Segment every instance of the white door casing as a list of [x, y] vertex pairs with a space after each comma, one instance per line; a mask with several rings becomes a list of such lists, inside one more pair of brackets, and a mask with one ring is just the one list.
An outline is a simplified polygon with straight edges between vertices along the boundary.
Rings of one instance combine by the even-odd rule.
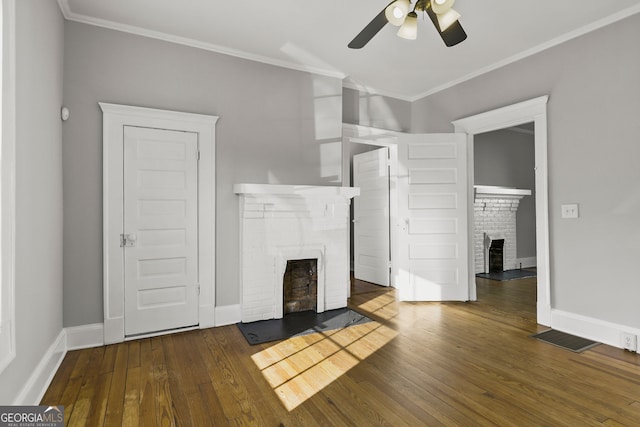
[[360, 196], [354, 198], [354, 278], [389, 287], [390, 272], [389, 268], [390, 256], [390, 235], [389, 222], [390, 218], [389, 199], [389, 149], [386, 147], [353, 156], [353, 185], [360, 188]]
[[198, 230], [197, 133], [128, 126], [124, 126], [124, 186], [123, 239], [125, 282], [125, 335], [129, 336], [198, 325]]
[[465, 301], [469, 299], [467, 233], [467, 165], [466, 134], [404, 134], [399, 137], [399, 169], [398, 190], [400, 225], [396, 280], [399, 300], [410, 301], [439, 301], [452, 300]]
[[122, 342], [125, 338], [125, 298], [124, 277], [125, 273], [123, 249], [120, 245], [120, 236], [123, 232], [124, 126], [131, 126], [196, 133], [200, 158], [198, 172], [198, 271], [200, 294], [198, 304], [198, 322], [200, 329], [215, 326], [215, 164], [215, 127], [218, 117], [212, 116], [105, 103], [98, 103], [103, 112], [103, 265], [104, 315], [104, 344]]
[[[457, 120], [452, 123], [456, 132], [465, 132], [467, 136], [467, 143], [469, 148], [468, 173], [469, 188], [473, 188], [473, 153], [474, 135], [506, 128], [534, 121], [535, 169], [535, 183], [537, 274], [537, 323], [542, 325], [551, 326], [551, 282], [549, 240], [549, 202], [548, 189], [547, 134], [547, 104], [549, 95], [536, 98]], [[469, 251], [473, 250], [474, 223], [469, 221]], [[471, 268], [470, 295], [472, 300], [476, 299], [475, 279]], [[472, 191], [469, 195], [469, 208], [473, 209]], [[468, 214], [473, 219], [473, 211]]]

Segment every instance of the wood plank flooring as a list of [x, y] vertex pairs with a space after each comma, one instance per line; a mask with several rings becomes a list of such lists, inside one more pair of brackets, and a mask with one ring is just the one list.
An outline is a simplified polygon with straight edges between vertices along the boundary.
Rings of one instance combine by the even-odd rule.
[[65, 425], [74, 426], [374, 426], [591, 426], [640, 426], [640, 356], [604, 345], [577, 354], [538, 341], [528, 336], [543, 329], [535, 323], [535, 278], [501, 282], [478, 279], [478, 303], [397, 303], [394, 291], [354, 280], [349, 306], [377, 320], [365, 325], [250, 347], [235, 325], [187, 332], [68, 353], [40, 404], [65, 406]]

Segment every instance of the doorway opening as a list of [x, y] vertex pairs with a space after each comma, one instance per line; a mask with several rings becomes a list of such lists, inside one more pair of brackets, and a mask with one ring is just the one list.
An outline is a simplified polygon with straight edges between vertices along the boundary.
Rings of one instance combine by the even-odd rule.
[[475, 202], [474, 216], [475, 232], [475, 273], [488, 273], [483, 262], [482, 242], [486, 234], [493, 235], [498, 229], [504, 237], [504, 271], [536, 267], [536, 225], [535, 202], [535, 167], [534, 126], [531, 122], [526, 124], [479, 134], [474, 137], [474, 176]]
[[[355, 125], [343, 124], [343, 176], [348, 178], [347, 186], [361, 187], [361, 195], [352, 202], [350, 209], [350, 267], [352, 277], [381, 286], [395, 286], [392, 279], [393, 271], [393, 249], [397, 240], [396, 227], [391, 226], [397, 222], [397, 182], [398, 158], [397, 137], [394, 132]], [[358, 172], [359, 165], [363, 167], [364, 175]]]
[[[469, 152], [468, 175], [470, 189], [474, 187], [474, 175], [475, 137], [483, 133], [505, 129], [533, 122], [535, 161], [534, 171], [535, 193], [535, 237], [537, 280], [537, 305], [536, 310], [538, 323], [549, 326], [551, 322], [549, 253], [548, 183], [547, 168], [547, 118], [546, 107], [549, 96], [544, 96], [455, 121], [453, 123], [456, 132], [463, 132], [467, 134]], [[469, 243], [470, 259], [472, 259], [473, 243], [475, 226], [472, 220], [473, 212], [469, 211]], [[470, 300], [477, 300], [474, 269], [470, 268], [469, 272]], [[473, 202], [474, 192], [470, 190], [469, 194], [470, 201], [469, 205], [473, 210]]]

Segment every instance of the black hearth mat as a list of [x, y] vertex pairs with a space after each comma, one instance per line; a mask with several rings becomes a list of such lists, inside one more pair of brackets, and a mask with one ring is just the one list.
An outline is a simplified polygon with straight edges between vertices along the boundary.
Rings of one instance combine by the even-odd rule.
[[252, 345], [320, 332], [344, 328], [350, 326], [364, 324], [373, 320], [348, 308], [341, 308], [318, 313], [314, 311], [306, 311], [286, 314], [282, 319], [265, 320], [247, 323], [237, 323], [238, 327], [250, 345]]
[[544, 331], [530, 336], [544, 342], [578, 353], [586, 350], [600, 344], [600, 343], [566, 333], [552, 329]]
[[506, 270], [501, 272], [489, 273], [477, 273], [476, 277], [499, 281], [506, 281], [527, 278], [536, 277], [536, 270], [522, 269], [516, 269], [512, 270]]

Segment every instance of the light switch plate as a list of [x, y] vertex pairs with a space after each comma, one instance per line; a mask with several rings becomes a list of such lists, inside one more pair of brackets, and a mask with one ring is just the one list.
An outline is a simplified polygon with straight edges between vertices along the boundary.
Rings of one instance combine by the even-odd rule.
[[564, 204], [561, 206], [562, 210], [562, 218], [565, 219], [575, 219], [579, 217], [579, 211], [578, 204]]

